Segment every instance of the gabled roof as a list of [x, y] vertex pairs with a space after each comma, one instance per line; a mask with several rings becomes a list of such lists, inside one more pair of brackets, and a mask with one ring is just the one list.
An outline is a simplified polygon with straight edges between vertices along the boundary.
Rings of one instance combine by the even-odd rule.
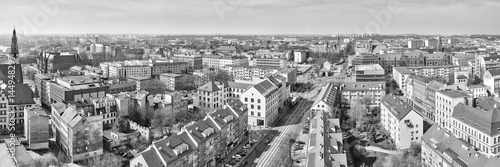
[[392, 94], [388, 94], [387, 96], [382, 99], [381, 104], [387, 107], [388, 109], [398, 120], [402, 120], [405, 116], [413, 110], [413, 107], [412, 107], [407, 103], [398, 98]]
[[[11, 78], [9, 78], [9, 70], [12, 70], [12, 67], [9, 68], [9, 66], [13, 66], [10, 64], [0, 64], [0, 80], [7, 84], [10, 79], [11, 81]], [[22, 69], [21, 64], [15, 64], [14, 67], [15, 68], [14, 70], [15, 72], [13, 80], [17, 83], [23, 83]]]
[[[15, 93], [14, 101], [9, 101], [9, 104], [13, 105], [30, 104], [35, 104], [34, 100], [33, 99], [33, 92], [29, 85], [28, 84], [18, 83], [16, 84], [15, 85]], [[11, 90], [8, 86], [7, 88], [2, 90], [2, 93], [7, 96], [11, 95], [9, 93], [10, 89]]]
[[141, 155], [144, 159], [147, 164], [147, 166], [153, 167], [157, 166], [160, 167], [164, 165], [160, 158], [154, 149], [150, 148], [149, 149], [143, 152], [142, 153]]
[[322, 101], [326, 104], [331, 108], [335, 107], [334, 106], [337, 93], [338, 89], [334, 84], [330, 82], [331, 83], [327, 83], [327, 85], [323, 87], [321, 91], [318, 95], [315, 101], [314, 100], [313, 106], [317, 104]]
[[215, 80], [214, 82], [213, 80], [209, 82], [198, 88], [198, 90], [209, 92], [214, 92], [220, 90], [218, 86], [216, 85]]
[[493, 157], [489, 158], [481, 154], [476, 154], [475, 148], [464, 140], [456, 137], [454, 135], [447, 133], [445, 129], [441, 128], [436, 123], [430, 129], [426, 131], [422, 137], [422, 142], [432, 147], [438, 151], [436, 152], [441, 152], [451, 158], [454, 162], [459, 164], [463, 166], [476, 167], [496, 167], [500, 162], [499, 158]]
[[475, 109], [471, 106], [461, 103], [458, 104], [454, 107], [452, 117], [465, 123], [471, 125], [469, 126], [474, 127], [479, 131], [483, 131], [483, 132], [492, 136], [500, 134], [500, 103], [491, 98], [487, 98], [489, 99], [477, 100], [477, 105]]

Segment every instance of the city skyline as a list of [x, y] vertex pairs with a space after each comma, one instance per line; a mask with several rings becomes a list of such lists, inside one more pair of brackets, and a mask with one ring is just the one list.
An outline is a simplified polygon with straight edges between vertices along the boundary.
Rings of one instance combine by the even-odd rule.
[[204, 1], [200, 0], [178, 1], [159, 1], [151, 0], [133, 1], [129, 0], [123, 1], [112, 0], [103, 2], [94, 0], [88, 1], [79, 1], [55, 0], [41, 1], [36, 5], [26, 0], [3, 2], [0, 18], [5, 24], [0, 25], [0, 31], [9, 33], [15, 25], [20, 35], [23, 31], [27, 34], [91, 34], [95, 33], [104, 34], [229, 34], [247, 35], [254, 34], [338, 34], [369, 33], [392, 34], [441, 34], [445, 35], [460, 34], [499, 34], [496, 29], [500, 28], [500, 23], [492, 21], [485, 21], [487, 16], [499, 15], [500, 2], [488, 0], [470, 2], [463, 0], [416, 1], [412, 0], [374, 0], [359, 2], [352, 2], [333, 0], [316, 0], [312, 1], [298, 0], [256, 0], [252, 1], [232, 0], [224, 0]]

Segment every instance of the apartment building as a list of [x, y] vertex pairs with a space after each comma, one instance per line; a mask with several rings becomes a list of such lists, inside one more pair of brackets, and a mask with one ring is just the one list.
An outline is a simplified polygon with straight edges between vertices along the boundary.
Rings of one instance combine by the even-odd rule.
[[[247, 105], [249, 115], [248, 116], [248, 124], [254, 127], [257, 126], [263, 127], [267, 127], [277, 119], [278, 113], [282, 108], [285, 102], [289, 95], [289, 87], [287, 87], [285, 79], [281, 77], [279, 76], [274, 77], [270, 76], [261, 82], [253, 86], [242, 94], [241, 93], [240, 99], [243, 103]], [[276, 77], [280, 77], [280, 79], [276, 78]]]
[[229, 101], [235, 100], [239, 100], [242, 94], [253, 86], [253, 84], [244, 83], [236, 82], [228, 82], [228, 89], [226, 97], [228, 100]]
[[51, 121], [52, 137], [55, 138], [57, 144], [66, 155], [67, 158], [72, 162], [76, 162], [100, 156], [103, 154], [103, 139], [102, 135], [103, 129], [103, 117], [91, 109], [77, 109], [66, 105], [62, 103], [54, 103], [52, 106]]
[[310, 126], [310, 130], [306, 144], [307, 149], [305, 166], [310, 167], [326, 166], [330, 167], [335, 166], [348, 166], [346, 151], [343, 146], [343, 138], [342, 131], [340, 127], [340, 122], [338, 118], [331, 117], [329, 113], [322, 111], [318, 111], [311, 120]]
[[489, 87], [489, 92], [492, 94], [500, 94], [500, 70], [487, 70], [483, 76], [483, 84]]
[[334, 83], [330, 82], [325, 86], [323, 87], [311, 107], [311, 113], [316, 114], [314, 113], [321, 112], [332, 113], [338, 102], [337, 99], [338, 90], [338, 86], [333, 84]]
[[104, 97], [109, 91], [108, 87], [103, 84], [102, 80], [97, 77], [83, 76], [68, 76], [66, 77], [58, 77], [54, 79], [55, 81], [49, 83], [49, 91], [50, 102], [65, 102], [74, 101], [78, 99], [84, 98], [84, 99]]
[[471, 85], [467, 87], [467, 91], [472, 93], [472, 98], [476, 98], [484, 96], [489, 96], [488, 90], [490, 89], [489, 86], [487, 86], [483, 84], [480, 84], [476, 85]]
[[303, 63], [306, 59], [306, 52], [304, 51], [294, 51], [293, 54], [294, 52], [293, 58], [294, 56], [294, 62], [297, 63]]
[[274, 68], [264, 67], [244, 66], [226, 66], [221, 69], [225, 71], [235, 80], [243, 80], [247, 81], [252, 80], [255, 78], [265, 78], [275, 74], [278, 74], [286, 78], [287, 82], [287, 83], [292, 84], [296, 82], [297, 78], [297, 69], [287, 68]]
[[411, 49], [419, 49], [424, 46], [424, 42], [421, 40], [409, 40], [408, 43], [408, 48]]
[[118, 114], [118, 115], [125, 116], [126, 116], [133, 110], [142, 110], [146, 108], [147, 104], [146, 104], [148, 92], [141, 90], [142, 91], [137, 91], [123, 92], [116, 94], [109, 94], [105, 95], [108, 97], [112, 97], [115, 101]]
[[391, 73], [394, 67], [418, 67], [433, 66], [437, 66], [452, 65], [452, 55], [447, 53], [431, 53], [433, 54], [418, 52], [411, 52], [407, 53], [386, 54], [374, 55], [365, 54], [362, 56], [369, 56], [374, 61], [367, 61], [371, 64], [380, 64], [386, 71], [386, 73]]
[[385, 81], [385, 72], [383, 68], [378, 64], [371, 64], [369, 65], [356, 65], [354, 68], [353, 77], [353, 81], [358, 82], [372, 82]]
[[84, 62], [80, 56], [75, 52], [77, 51], [69, 51], [59, 50], [55, 49], [57, 50], [49, 50], [51, 51], [43, 50], [37, 57], [37, 65], [38, 69], [42, 74], [47, 73], [54, 73], [58, 71], [61, 71], [68, 70], [72, 67], [76, 65], [82, 65], [85, 63]]
[[152, 64], [148, 61], [133, 60], [133, 61], [111, 62], [106, 62], [100, 63], [100, 67], [103, 72], [103, 75], [107, 77], [121, 78], [125, 78], [130, 76], [151, 77], [152, 75]]
[[145, 167], [169, 166], [188, 167], [194, 167], [215, 166], [217, 157], [223, 157], [229, 153], [231, 149], [240, 144], [247, 130], [246, 108], [244, 104], [238, 101], [228, 103], [224, 108], [207, 115], [203, 120], [183, 126], [180, 132], [155, 142], [130, 161], [130, 167], [136, 167], [140, 166]]
[[381, 113], [381, 124], [384, 129], [388, 131], [395, 144], [398, 149], [405, 149], [410, 148], [412, 143], [419, 143], [423, 134], [423, 117], [416, 111], [406, 102], [391, 94], [385, 96], [381, 103], [380, 107]]
[[470, 98], [471, 98], [467, 93], [459, 91], [453, 90], [449, 90], [447, 91], [442, 91], [436, 92], [436, 104], [435, 102], [436, 109], [434, 114], [435, 118], [435, 122], [440, 126], [451, 132], [452, 130], [452, 119], [453, 109], [457, 104], [461, 103], [465, 103], [465, 99]]
[[386, 87], [385, 82], [343, 82], [340, 87], [341, 95], [341, 105], [345, 107], [349, 106], [355, 101], [364, 97], [370, 97], [372, 100], [370, 106], [376, 106], [380, 105], [380, 102], [385, 95], [385, 91]]
[[152, 67], [152, 75], [159, 75], [165, 73], [169, 73], [182, 74], [187, 73], [188, 62], [163, 62], [157, 61], [153, 63], [151, 63]]
[[137, 83], [132, 81], [112, 81], [104, 84], [107, 86], [110, 94], [113, 94], [122, 92], [126, 92], [133, 91], [137, 90]]
[[193, 76], [195, 77], [195, 87], [199, 87], [209, 82], [210, 80], [210, 76], [211, 72], [207, 71], [197, 70], [193, 72]]
[[253, 58], [253, 59], [249, 61], [249, 66], [265, 67], [276, 68], [287, 68], [287, 64], [288, 64], [286, 60], [282, 59], [264, 58]]
[[188, 71], [199, 70], [199, 69], [203, 69], [203, 58], [199, 55], [175, 55], [170, 58], [173, 62], [187, 62]]
[[27, 143], [27, 148], [34, 150], [41, 149], [49, 149], [49, 116], [43, 109], [36, 107], [30, 108], [26, 107], [28, 108], [24, 108], [24, 115], [26, 116], [26, 120], [24, 123], [24, 135], [26, 139]]
[[[404, 78], [408, 78], [411, 75], [415, 75], [424, 77], [437, 77], [442, 78], [445, 80], [443, 82], [447, 82], [455, 83], [454, 79], [461, 75], [464, 75], [464, 77], [469, 78], [470, 75], [471, 77], [472, 71], [471, 67], [460, 66], [454, 65], [448, 65], [446, 66], [433, 66], [411, 67], [394, 67], [393, 74], [395, 80], [398, 85], [399, 86], [403, 88], [402, 85], [404, 85]], [[455, 73], [459, 74], [460, 75], [455, 75]]]
[[470, 98], [464, 103], [459, 103], [453, 108], [452, 121], [452, 133], [457, 137], [462, 139], [475, 147], [483, 154], [489, 157], [495, 157], [500, 155], [500, 119], [498, 116], [500, 113], [500, 102], [491, 97], [479, 97], [477, 98]]
[[224, 105], [227, 101], [226, 96], [228, 85], [227, 81], [213, 81], [213, 80], [198, 88], [197, 89], [197, 96], [194, 101], [194, 105], [202, 109], [211, 110], [218, 109]]
[[475, 147], [462, 139], [458, 138], [449, 132], [438, 125], [434, 124], [430, 129], [426, 131], [422, 138], [422, 160], [422, 166], [426, 167], [441, 166], [455, 166], [492, 167], [500, 165], [500, 161], [497, 157], [486, 156], [477, 151]]
[[185, 75], [169, 73], [164, 73], [160, 75], [160, 81], [162, 81], [166, 86], [167, 90], [173, 91], [180, 90], [187, 84], [186, 82]]

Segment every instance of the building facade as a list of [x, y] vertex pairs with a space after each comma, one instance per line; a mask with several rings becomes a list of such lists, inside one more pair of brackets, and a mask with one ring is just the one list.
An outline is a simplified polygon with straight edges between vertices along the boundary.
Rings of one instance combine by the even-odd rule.
[[389, 93], [382, 101], [380, 106], [381, 114], [381, 124], [385, 130], [390, 133], [390, 135], [398, 149], [405, 149], [410, 148], [412, 143], [419, 143], [423, 134], [423, 117], [408, 104], [397, 97]]

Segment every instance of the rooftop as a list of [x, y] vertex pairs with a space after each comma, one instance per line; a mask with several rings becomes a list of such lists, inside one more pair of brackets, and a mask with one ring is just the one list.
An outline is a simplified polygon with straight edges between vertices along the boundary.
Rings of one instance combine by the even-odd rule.
[[439, 93], [447, 97], [454, 98], [459, 98], [468, 97], [470, 96], [466, 93], [461, 91], [453, 90], [448, 90], [444, 91], [440, 91], [436, 93]]
[[384, 82], [343, 82], [341, 86], [341, 90], [344, 91], [348, 91], [365, 90], [374, 90], [383, 91], [385, 92], [386, 83]]
[[377, 70], [384, 70], [380, 64], [371, 64], [367, 65], [356, 65], [355, 67], [355, 71], [362, 71]]

